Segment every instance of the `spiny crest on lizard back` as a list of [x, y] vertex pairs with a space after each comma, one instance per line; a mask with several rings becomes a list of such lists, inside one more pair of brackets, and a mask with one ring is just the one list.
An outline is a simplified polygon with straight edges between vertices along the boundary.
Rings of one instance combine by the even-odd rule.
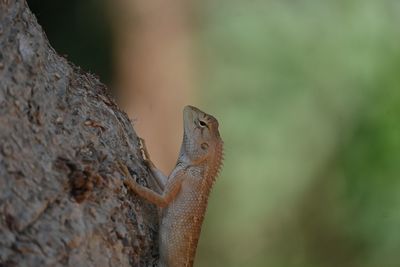
[[184, 119], [184, 136], [180, 156], [181, 160], [186, 160], [193, 164], [199, 165], [205, 161], [212, 162], [213, 166], [209, 166], [209, 170], [207, 177], [214, 173], [214, 177], [218, 173], [222, 160], [222, 145], [223, 143], [220, 136], [218, 128], [218, 121], [213, 116], [209, 115], [194, 107], [190, 106], [186, 106], [183, 113]]
[[218, 176], [223, 164], [224, 155], [223, 150], [223, 142], [221, 139], [216, 146], [214, 155], [212, 159], [209, 161], [212, 163], [208, 168], [206, 175], [206, 179], [208, 186], [209, 189], [211, 189], [212, 185], [214, 182], [217, 176]]

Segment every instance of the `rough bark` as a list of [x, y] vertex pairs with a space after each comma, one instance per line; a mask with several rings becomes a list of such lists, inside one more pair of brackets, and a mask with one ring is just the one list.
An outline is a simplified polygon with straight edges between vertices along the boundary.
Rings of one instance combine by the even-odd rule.
[[138, 147], [137, 137], [126, 114], [118, 109], [112, 98], [107, 93], [107, 88], [92, 75], [84, 73], [61, 57], [50, 47], [45, 35], [24, 0], [0, 0], [0, 266], [152, 266], [156, 257], [157, 211], [154, 206], [148, 205], [129, 193], [122, 183], [122, 174], [118, 169], [116, 161], [125, 162], [134, 177], [144, 184], [148, 181], [149, 175], [143, 163]]

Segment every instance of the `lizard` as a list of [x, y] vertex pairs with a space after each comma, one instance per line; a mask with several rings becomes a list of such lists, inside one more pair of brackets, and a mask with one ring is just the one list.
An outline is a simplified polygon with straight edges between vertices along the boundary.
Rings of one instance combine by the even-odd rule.
[[139, 196], [161, 208], [159, 232], [159, 267], [192, 267], [194, 262], [198, 242], [210, 192], [216, 178], [222, 166], [223, 156], [223, 143], [218, 129], [219, 124], [216, 118], [192, 106], [185, 106], [183, 113], [183, 124], [184, 128], [183, 139], [178, 159], [175, 167], [167, 178], [154, 164], [151, 160], [143, 139], [141, 139], [141, 147], [145, 162], [160, 188], [161, 194], [137, 183], [132, 177], [126, 165], [120, 163], [120, 168], [126, 177], [123, 182], [129, 189]]

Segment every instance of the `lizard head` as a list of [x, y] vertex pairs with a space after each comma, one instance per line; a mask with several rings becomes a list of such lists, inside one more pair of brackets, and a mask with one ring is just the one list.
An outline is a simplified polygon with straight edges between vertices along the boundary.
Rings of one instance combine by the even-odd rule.
[[192, 106], [186, 106], [183, 111], [184, 123], [184, 134], [181, 153], [188, 158], [191, 163], [197, 164], [209, 159], [216, 162], [218, 166], [222, 160], [222, 140], [220, 136], [218, 128], [219, 124], [216, 118]]

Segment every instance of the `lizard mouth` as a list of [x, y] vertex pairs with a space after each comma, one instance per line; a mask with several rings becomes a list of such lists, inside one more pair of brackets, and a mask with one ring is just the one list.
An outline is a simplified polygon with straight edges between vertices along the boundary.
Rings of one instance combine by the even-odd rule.
[[184, 127], [184, 131], [188, 131], [189, 130], [189, 126], [193, 121], [194, 123], [194, 116], [196, 116], [196, 112], [198, 109], [192, 106], [188, 105], [184, 107], [183, 115]]

